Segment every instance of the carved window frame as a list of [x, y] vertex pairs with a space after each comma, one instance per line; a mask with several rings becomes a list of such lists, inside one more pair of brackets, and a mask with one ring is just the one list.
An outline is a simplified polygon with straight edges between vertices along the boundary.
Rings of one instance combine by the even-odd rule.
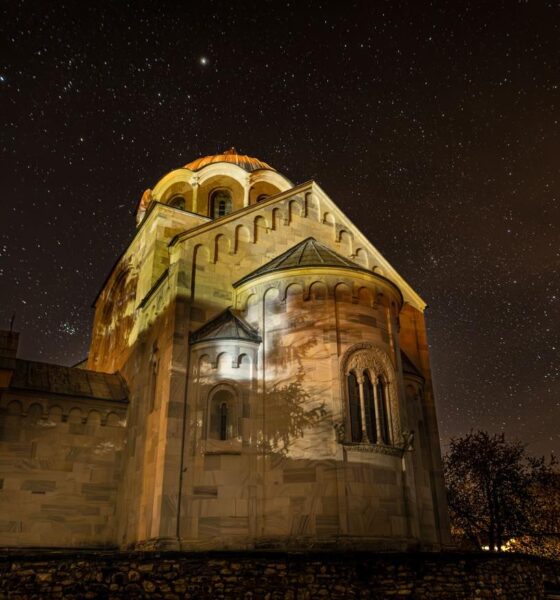
[[[346, 351], [342, 358], [340, 375], [341, 383], [341, 396], [343, 403], [341, 408], [342, 422], [335, 426], [339, 432], [339, 442], [345, 445], [363, 447], [373, 450], [377, 449], [381, 451], [399, 448], [402, 436], [395, 369], [388, 355], [381, 349], [364, 342], [353, 346]], [[372, 384], [375, 388], [380, 378], [383, 383], [386, 400], [387, 416], [387, 421], [389, 432], [389, 442], [385, 443], [382, 438], [372, 442], [367, 441], [366, 425], [362, 418], [363, 442], [352, 442], [350, 432], [349, 395], [347, 382], [349, 373], [353, 372], [358, 378], [363, 378], [364, 371], [368, 372]]]

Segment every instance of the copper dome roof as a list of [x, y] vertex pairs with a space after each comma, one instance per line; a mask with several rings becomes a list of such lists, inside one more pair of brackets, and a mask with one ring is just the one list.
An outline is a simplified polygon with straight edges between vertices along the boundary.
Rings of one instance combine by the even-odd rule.
[[197, 171], [210, 164], [224, 162], [236, 164], [249, 172], [251, 172], [262, 169], [272, 170], [275, 171], [275, 169], [266, 163], [256, 158], [245, 155], [238, 154], [235, 148], [233, 147], [220, 154], [213, 155], [202, 157], [188, 163], [183, 167], [193, 171]]

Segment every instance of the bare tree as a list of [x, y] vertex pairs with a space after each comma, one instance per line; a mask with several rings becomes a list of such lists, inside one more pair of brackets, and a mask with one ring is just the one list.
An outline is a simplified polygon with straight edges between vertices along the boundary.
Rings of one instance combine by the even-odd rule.
[[451, 440], [449, 452], [444, 458], [444, 464], [449, 506], [453, 532], [457, 539], [467, 539], [478, 549], [488, 548], [492, 551], [500, 551], [508, 543], [515, 542], [513, 547], [519, 548], [520, 541], [525, 540], [523, 550], [527, 551], [531, 544], [534, 551], [545, 537], [557, 537], [560, 530], [554, 502], [550, 496], [557, 497], [559, 481], [554, 460], [536, 459], [529, 456], [524, 445], [519, 442], [508, 442], [503, 434], [491, 435], [484, 431], [471, 432], [465, 436]]

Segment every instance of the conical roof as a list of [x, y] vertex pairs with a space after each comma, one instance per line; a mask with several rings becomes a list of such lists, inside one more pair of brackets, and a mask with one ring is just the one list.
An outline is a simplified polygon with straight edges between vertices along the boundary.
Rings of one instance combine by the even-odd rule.
[[365, 271], [370, 272], [352, 261], [342, 256], [325, 245], [311, 237], [309, 237], [272, 260], [244, 277], [233, 284], [236, 287], [250, 280], [272, 272], [298, 268], [311, 267], [334, 267]]
[[237, 150], [233, 146], [230, 149], [218, 154], [201, 157], [190, 162], [183, 167], [193, 171], [197, 171], [210, 164], [223, 162], [235, 164], [249, 172], [263, 169], [275, 171], [275, 169], [263, 161], [247, 155], [238, 154]]
[[190, 335], [190, 340], [191, 344], [203, 341], [212, 340], [243, 340], [257, 342], [261, 341], [259, 334], [247, 323], [239, 316], [233, 312], [232, 307], [228, 308], [206, 323]]

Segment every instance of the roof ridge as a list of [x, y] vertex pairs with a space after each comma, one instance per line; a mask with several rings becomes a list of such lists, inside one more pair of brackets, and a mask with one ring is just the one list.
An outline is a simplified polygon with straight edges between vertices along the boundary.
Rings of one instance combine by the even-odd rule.
[[321, 263], [325, 263], [325, 261], [318, 251], [316, 243], [318, 241], [314, 240], [315, 242], [314, 244], [313, 241], [310, 241], [309, 244], [312, 248], [317, 257]]

